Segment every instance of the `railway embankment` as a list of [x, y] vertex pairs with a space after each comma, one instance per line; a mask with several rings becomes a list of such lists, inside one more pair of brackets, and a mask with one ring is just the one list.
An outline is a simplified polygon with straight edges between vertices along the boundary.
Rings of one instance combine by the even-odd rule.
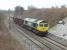
[[11, 33], [13, 32], [9, 32], [9, 30], [6, 25], [8, 25], [7, 19], [8, 20], [6, 16], [5, 15], [0, 13], [0, 50], [24, 50], [24, 46], [22, 46], [15, 38], [14, 39], [12, 35], [11, 37]]
[[8, 27], [6, 27], [2, 25], [0, 25], [0, 50], [24, 50], [24, 48], [17, 40], [12, 37], [14, 36], [11, 36], [11, 34], [7, 28]]
[[66, 46], [67, 46], [67, 17], [62, 20], [63, 22], [64, 20], [64, 24], [58, 24], [53, 27], [49, 30], [50, 34], [49, 32], [50, 35], [48, 37]]

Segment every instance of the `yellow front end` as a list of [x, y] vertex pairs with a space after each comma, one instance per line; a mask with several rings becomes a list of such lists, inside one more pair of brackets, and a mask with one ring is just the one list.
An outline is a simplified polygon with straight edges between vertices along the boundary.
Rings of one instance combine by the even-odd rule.
[[37, 29], [38, 31], [43, 32], [48, 32], [48, 27], [42, 27], [38, 26]]

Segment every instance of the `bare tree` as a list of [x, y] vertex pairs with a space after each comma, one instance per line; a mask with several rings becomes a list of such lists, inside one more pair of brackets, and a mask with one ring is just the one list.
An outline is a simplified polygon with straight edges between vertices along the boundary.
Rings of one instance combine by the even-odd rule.
[[56, 7], [53, 6], [50, 8], [54, 9]]
[[33, 10], [37, 9], [35, 6], [31, 5], [32, 6], [28, 6], [28, 10]]
[[15, 9], [14, 17], [15, 15], [15, 17], [19, 16], [23, 16], [22, 15], [24, 11], [24, 8], [20, 6], [16, 6]]
[[66, 5], [61, 5], [61, 8], [66, 8]]

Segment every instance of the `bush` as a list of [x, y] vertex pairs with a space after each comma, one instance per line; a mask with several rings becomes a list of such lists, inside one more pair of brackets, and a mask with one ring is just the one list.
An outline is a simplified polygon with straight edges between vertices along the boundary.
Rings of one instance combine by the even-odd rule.
[[4, 23], [4, 14], [2, 13], [0, 13], [0, 25], [3, 21]]

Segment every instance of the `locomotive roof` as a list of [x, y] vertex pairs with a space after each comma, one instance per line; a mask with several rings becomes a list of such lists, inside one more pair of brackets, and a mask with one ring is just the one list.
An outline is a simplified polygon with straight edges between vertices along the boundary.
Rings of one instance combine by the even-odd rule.
[[41, 20], [29, 18], [25, 18], [24, 20], [31, 22], [38, 23], [38, 24], [43, 21], [45, 20]]
[[30, 22], [34, 22], [38, 19], [27, 18], [23, 19]]

